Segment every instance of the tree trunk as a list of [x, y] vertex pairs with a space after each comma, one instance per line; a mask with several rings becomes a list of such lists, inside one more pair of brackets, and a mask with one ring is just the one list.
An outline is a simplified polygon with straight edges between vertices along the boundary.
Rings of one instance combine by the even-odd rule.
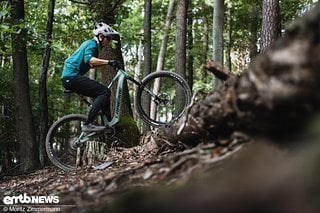
[[166, 139], [173, 143], [179, 141], [188, 144], [193, 144], [205, 141], [213, 141], [219, 137], [229, 137], [235, 131], [243, 131], [253, 134], [263, 134], [279, 136], [279, 134], [292, 134], [305, 125], [308, 120], [309, 116], [320, 108], [320, 97], [319, 93], [320, 85], [320, 60], [319, 56], [320, 46], [320, 5], [318, 4], [311, 14], [306, 15], [302, 20], [298, 20], [287, 29], [286, 37], [276, 42], [272, 49], [267, 50], [258, 56], [246, 71], [240, 76], [236, 76], [229, 78], [222, 90], [210, 93], [201, 101], [191, 107], [187, 112], [188, 114], [173, 125], [166, 133]]
[[[194, 54], [192, 53], [193, 47], [193, 18], [192, 9], [190, 9], [189, 12], [189, 14], [187, 22], [187, 29], [188, 27], [187, 36], [187, 51], [188, 49], [187, 56], [187, 77], [186, 79], [191, 89], [193, 88], [193, 79], [194, 67], [193, 69], [194, 63]], [[192, 1], [189, 1], [189, 8], [193, 8], [192, 5]]]
[[[12, 37], [13, 64], [14, 80], [15, 103], [16, 107], [16, 127], [17, 131], [16, 133], [18, 142], [20, 146], [20, 168], [22, 172], [26, 172], [38, 168], [40, 164], [39, 159], [39, 150], [37, 142], [36, 144], [35, 134], [32, 117], [31, 102], [30, 103], [28, 68], [27, 60], [26, 37], [26, 33], [25, 29], [21, 29], [19, 33], [16, 32], [11, 35]], [[11, 0], [12, 14], [12, 25], [15, 25], [23, 23], [25, 14], [24, 11], [24, 4], [23, 0]]]
[[[139, 144], [139, 139], [140, 133], [137, 126], [133, 118], [133, 114], [130, 101], [129, 91], [128, 86], [126, 81], [123, 86], [122, 98], [121, 111], [121, 115], [120, 124], [125, 130], [122, 132], [117, 134], [117, 138], [121, 139], [123, 145], [128, 146], [133, 146]], [[120, 38], [116, 38], [117, 42], [116, 44], [116, 48], [114, 49], [109, 46], [101, 55], [102, 58], [115, 59], [123, 63], [123, 59], [121, 49], [121, 43]], [[102, 77], [105, 84], [108, 85], [111, 81], [115, 74], [114, 68], [107, 66], [102, 72]], [[115, 105], [116, 85], [114, 85], [111, 89], [112, 92], [110, 101], [111, 103], [111, 114], [114, 114]]]
[[[176, 17], [177, 21], [176, 26], [176, 41], [175, 62], [175, 67], [176, 73], [177, 73], [181, 76], [186, 79], [186, 46], [187, 24], [187, 18], [188, 4], [188, 0], [179, 0], [177, 6], [177, 10]], [[176, 108], [179, 109], [181, 105], [180, 100], [181, 99], [177, 98], [175, 100]], [[177, 97], [184, 97], [183, 96], [183, 91], [177, 91]]]
[[257, 55], [258, 51], [257, 49], [258, 27], [258, 4], [255, 0], [254, 2], [253, 0], [252, 5], [251, 17], [250, 22], [251, 22], [250, 27], [250, 43], [249, 54], [250, 60], [254, 60], [252, 59]]
[[[209, 24], [211, 21], [212, 20], [208, 18], [210, 17], [205, 16], [203, 22], [203, 30], [204, 28], [202, 35], [203, 50], [201, 58], [201, 64], [205, 64], [207, 62], [209, 51], [209, 34], [211, 31], [209, 32]], [[206, 72], [201, 72], [201, 81], [203, 82], [207, 82], [209, 83], [207, 79], [211, 79], [209, 76], [210, 74]], [[202, 8], [203, 14], [209, 14], [209, 8], [207, 5], [203, 4]], [[210, 81], [211, 83], [211, 80]]]
[[165, 59], [167, 46], [168, 42], [170, 27], [171, 29], [171, 24], [173, 19], [173, 15], [174, 7], [175, 0], [170, 0], [169, 2], [168, 9], [165, 22], [164, 30], [163, 34], [163, 38], [162, 38], [159, 52], [157, 62], [157, 66], [156, 71], [160, 71], [163, 70], [164, 66]]
[[[204, 28], [202, 35], [203, 51], [201, 59], [201, 64], [203, 64], [207, 62], [207, 58], [209, 51], [209, 22], [211, 22], [211, 20], [206, 16], [204, 17], [203, 18], [203, 30]], [[202, 7], [203, 14], [208, 14], [207, 9], [208, 11], [208, 6], [204, 4]]]
[[[122, 95], [121, 116], [120, 125], [124, 127], [124, 131], [118, 132], [117, 137], [121, 140], [123, 145], [127, 146], [131, 146], [135, 145], [139, 143], [139, 139], [140, 133], [134, 120], [130, 101], [130, 97], [127, 82], [125, 82], [123, 90]], [[99, 0], [101, 1], [93, 1], [90, 5], [90, 9], [96, 12], [97, 16], [96, 19], [103, 21], [108, 24], [112, 26], [115, 22], [115, 9], [120, 7], [112, 4], [113, 2]], [[112, 48], [112, 46], [108, 46], [106, 50], [100, 53], [99, 57], [109, 59], [114, 59], [119, 61], [122, 63], [124, 62], [121, 50], [121, 42], [120, 37], [116, 37], [112, 40], [115, 40], [115, 48]], [[107, 67], [102, 68], [102, 80], [104, 84], [108, 85], [115, 74], [115, 69], [109, 66], [105, 66]], [[110, 100], [111, 114], [113, 114], [114, 110], [115, 102], [116, 86], [111, 87], [111, 96]], [[119, 1], [115, 4], [120, 4], [123, 2]]]
[[[142, 38], [140, 38], [139, 41], [137, 48], [136, 55], [137, 65], [136, 63], [134, 78], [136, 79], [140, 79], [141, 71], [143, 56], [143, 47]], [[133, 104], [134, 102], [134, 110], [132, 111], [137, 112], [136, 107], [135, 102], [136, 104], [136, 99], [134, 99]], [[135, 86], [134, 86], [134, 93], [135, 95], [137, 91], [137, 87]], [[136, 113], [134, 113], [134, 117], [136, 120]], [[137, 98], [135, 96], [134, 94], [134, 98]]]
[[[170, 0], [168, 7], [168, 10], [165, 23], [163, 38], [162, 38], [159, 52], [158, 56], [157, 63], [156, 71], [160, 71], [163, 70], [164, 66], [166, 52], [169, 34], [170, 29], [173, 17], [174, 6], [175, 0]], [[152, 102], [151, 105], [150, 110], [150, 114], [152, 118], [155, 118], [156, 116], [156, 106], [154, 102]], [[160, 79], [157, 79], [154, 85], [153, 92], [154, 90], [156, 94], [158, 90], [159, 92], [160, 86], [160, 81], [157, 81]]]
[[[152, 66], [152, 62], [151, 41], [151, 28], [152, 0], [145, 0], [144, 3], [144, 70], [143, 77], [151, 73]], [[143, 101], [142, 105], [145, 110], [146, 108], [146, 113], [150, 115], [150, 106], [151, 100], [149, 96], [143, 97]], [[146, 132], [150, 130], [150, 126], [148, 124], [144, 123], [143, 124], [143, 132]]]
[[46, 29], [45, 40], [46, 44], [43, 58], [42, 63], [40, 70], [39, 90], [40, 108], [40, 116], [39, 129], [40, 157], [40, 161], [42, 165], [46, 165], [47, 161], [47, 157], [45, 149], [45, 141], [48, 128], [48, 112], [47, 89], [47, 76], [48, 70], [51, 51], [51, 44], [54, 15], [55, 0], [50, 0], [48, 4], [48, 9]]
[[[223, 29], [224, 9], [224, 0], [215, 0], [214, 2], [213, 15], [213, 60], [219, 62], [223, 65]], [[219, 88], [222, 84], [222, 82], [218, 79], [214, 77], [213, 78], [213, 84], [215, 89]]]
[[263, 0], [262, 13], [262, 22], [261, 43], [261, 49], [262, 51], [266, 50], [267, 47], [271, 46], [274, 42], [280, 35], [281, 31], [280, 24], [280, 11], [279, 0]]
[[233, 22], [232, 17], [232, 2], [229, 2], [226, 13], [227, 13], [227, 30], [226, 35], [227, 33], [226, 50], [226, 66], [230, 72], [231, 70], [232, 72], [232, 62], [231, 58], [232, 44], [232, 26]]

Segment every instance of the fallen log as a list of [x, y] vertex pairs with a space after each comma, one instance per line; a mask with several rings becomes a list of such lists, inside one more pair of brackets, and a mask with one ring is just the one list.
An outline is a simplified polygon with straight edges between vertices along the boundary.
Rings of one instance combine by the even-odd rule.
[[[172, 143], [197, 144], [201, 142], [229, 136], [232, 132], [237, 131], [247, 132], [251, 134], [262, 134], [271, 135], [285, 134], [295, 132], [306, 124], [310, 115], [319, 110], [320, 96], [320, 8], [319, 3], [314, 9], [303, 17], [298, 19], [287, 28], [285, 36], [279, 40], [269, 49], [259, 55], [241, 76], [230, 76], [224, 72], [219, 72], [221, 78], [226, 80], [224, 85], [220, 90], [214, 91], [209, 94], [202, 100], [191, 106], [183, 117], [174, 123], [170, 129], [164, 130], [165, 134], [164, 138]], [[210, 64], [203, 66], [209, 68]]]

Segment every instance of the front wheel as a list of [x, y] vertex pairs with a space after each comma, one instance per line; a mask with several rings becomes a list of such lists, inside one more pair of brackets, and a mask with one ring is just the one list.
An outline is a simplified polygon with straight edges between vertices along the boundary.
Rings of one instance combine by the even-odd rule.
[[[175, 73], [166, 71], [157, 71], [146, 76], [142, 81], [140, 86], [137, 91], [136, 98], [136, 105], [137, 111], [143, 121], [147, 123], [152, 126], [158, 127], [167, 126], [175, 119], [179, 118], [183, 113], [186, 108], [190, 103], [192, 94], [187, 82], [179, 75]], [[150, 104], [147, 103], [150, 99]]]
[[[85, 122], [87, 117], [85, 115], [77, 114], [71, 114], [63, 117], [56, 121], [50, 128], [47, 134], [45, 143], [47, 154], [52, 163], [56, 166], [66, 171], [70, 171], [74, 170], [78, 167], [87, 167], [97, 165], [103, 163], [106, 148], [105, 137], [103, 133], [101, 134], [89, 133], [87, 136], [86, 133], [82, 132], [82, 127]], [[84, 143], [79, 143], [79, 138], [83, 138]]]

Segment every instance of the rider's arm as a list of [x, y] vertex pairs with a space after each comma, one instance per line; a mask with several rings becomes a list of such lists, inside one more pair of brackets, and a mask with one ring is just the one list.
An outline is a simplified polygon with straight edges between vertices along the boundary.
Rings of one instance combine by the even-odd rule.
[[108, 64], [109, 62], [109, 61], [105, 59], [101, 59], [96, 57], [91, 57], [91, 58], [89, 62], [90, 66], [94, 68], [96, 67], [100, 67]]

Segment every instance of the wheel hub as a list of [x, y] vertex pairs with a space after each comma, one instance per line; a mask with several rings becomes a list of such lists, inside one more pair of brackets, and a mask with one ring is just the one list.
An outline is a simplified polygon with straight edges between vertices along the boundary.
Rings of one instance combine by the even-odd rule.
[[77, 147], [79, 147], [79, 143], [77, 143], [78, 139], [77, 137], [71, 137], [68, 142], [70, 149], [75, 150], [77, 150]]
[[161, 94], [159, 97], [159, 101], [160, 99], [159, 104], [161, 106], [166, 106], [168, 103], [170, 99], [169, 100], [169, 95], [165, 94]]

